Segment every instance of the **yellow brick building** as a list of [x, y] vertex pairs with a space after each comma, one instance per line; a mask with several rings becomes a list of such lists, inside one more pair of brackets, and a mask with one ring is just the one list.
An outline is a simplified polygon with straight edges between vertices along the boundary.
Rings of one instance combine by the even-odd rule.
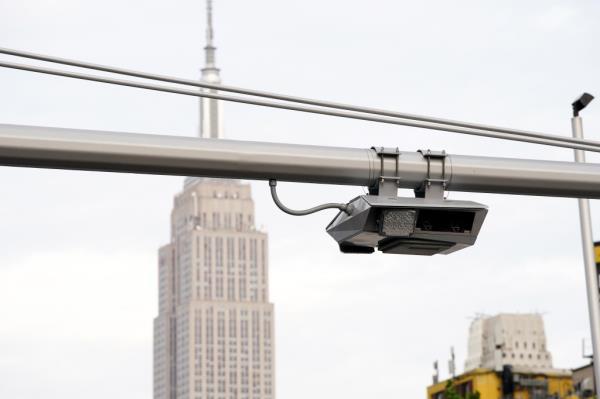
[[[575, 399], [579, 398], [574, 394], [571, 371], [558, 369], [537, 370], [507, 366], [500, 372], [483, 368], [475, 369], [456, 377], [453, 382], [456, 391], [463, 396], [468, 393], [480, 392], [480, 399]], [[446, 399], [444, 395], [448, 380], [427, 387], [427, 399]]]

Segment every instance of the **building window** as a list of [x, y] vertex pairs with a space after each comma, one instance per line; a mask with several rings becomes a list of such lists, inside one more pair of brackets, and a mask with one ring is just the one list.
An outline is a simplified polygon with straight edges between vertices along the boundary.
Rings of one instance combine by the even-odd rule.
[[237, 215], [236, 213], [236, 228], [239, 232], [240, 231], [243, 229], [243, 215], [242, 213], [238, 213]]

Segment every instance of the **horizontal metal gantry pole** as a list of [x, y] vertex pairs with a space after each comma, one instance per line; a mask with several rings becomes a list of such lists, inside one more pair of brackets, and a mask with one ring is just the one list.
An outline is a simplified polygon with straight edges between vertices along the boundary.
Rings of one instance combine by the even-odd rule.
[[[0, 67], [104, 83], [191, 96], [202, 97], [253, 105], [346, 118], [450, 132], [546, 145], [600, 152], [600, 142], [543, 133], [445, 119], [434, 117], [352, 105], [243, 88], [149, 73], [28, 52], [0, 47], [0, 54], [3, 54], [116, 74], [157, 81], [208, 89], [199, 91], [152, 84], [145, 82], [117, 79], [105, 76], [90, 75], [72, 71], [59, 70], [37, 66], [0, 61]], [[224, 91], [243, 95], [242, 97], [220, 94]], [[254, 97], [260, 97], [275, 101], [261, 100]]]
[[[206, 139], [185, 137], [0, 124], [0, 165], [10, 166], [173, 175], [267, 180], [364, 186], [374, 186], [381, 174], [381, 160], [374, 149], [365, 149]], [[600, 198], [600, 165], [551, 161], [454, 155], [448, 155], [446, 163], [447, 190], [456, 191], [589, 198]], [[418, 152], [401, 152], [398, 160], [399, 188], [417, 188], [427, 177], [427, 160]], [[395, 159], [385, 157], [386, 170], [392, 170]]]

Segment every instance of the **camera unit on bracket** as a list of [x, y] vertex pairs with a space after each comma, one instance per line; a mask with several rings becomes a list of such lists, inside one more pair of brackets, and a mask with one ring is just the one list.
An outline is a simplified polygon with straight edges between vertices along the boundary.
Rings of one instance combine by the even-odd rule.
[[[446, 152], [420, 151], [427, 168], [426, 177], [419, 188], [415, 189], [415, 198], [398, 197], [400, 151], [396, 148], [373, 147], [380, 160], [380, 171], [378, 183], [369, 189], [369, 194], [356, 197], [348, 203], [328, 203], [304, 210], [294, 210], [287, 207], [280, 201], [276, 191], [277, 181], [273, 179], [269, 181], [272, 197], [275, 203], [282, 211], [295, 216], [303, 216], [326, 209], [334, 208], [341, 210], [325, 229], [338, 242], [340, 250], [345, 253], [372, 253], [377, 249], [385, 253], [421, 255], [448, 254], [474, 244], [487, 213], [487, 206], [475, 202], [450, 200], [444, 199], [444, 192], [447, 184], [446, 173]], [[392, 171], [387, 171], [392, 163], [394, 166]]]
[[[488, 210], [485, 205], [469, 201], [446, 200], [443, 196], [446, 183], [446, 152], [420, 151], [427, 163], [427, 177], [420, 188], [415, 190], [416, 198], [397, 197], [398, 179], [398, 161], [393, 176], [384, 176], [384, 157], [400, 157], [398, 149], [374, 148], [381, 159], [382, 171], [378, 186], [371, 189], [370, 194], [357, 197], [348, 204], [349, 211], [341, 211], [327, 227], [327, 231], [338, 243], [341, 251], [345, 253], [372, 253], [377, 249], [385, 253], [421, 255], [448, 254], [474, 244]], [[434, 169], [438, 172], [436, 176]]]

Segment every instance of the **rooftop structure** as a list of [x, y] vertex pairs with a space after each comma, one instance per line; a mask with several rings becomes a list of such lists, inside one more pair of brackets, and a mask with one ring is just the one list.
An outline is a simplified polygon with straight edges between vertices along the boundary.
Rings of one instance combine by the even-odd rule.
[[484, 316], [478, 316], [471, 324], [469, 332], [468, 349], [468, 354], [465, 364], [465, 372], [479, 368], [486, 368], [499, 371], [506, 365], [528, 368], [532, 370], [547, 370], [552, 369], [552, 356], [548, 350], [542, 316], [538, 314], [500, 314], [492, 317]]

